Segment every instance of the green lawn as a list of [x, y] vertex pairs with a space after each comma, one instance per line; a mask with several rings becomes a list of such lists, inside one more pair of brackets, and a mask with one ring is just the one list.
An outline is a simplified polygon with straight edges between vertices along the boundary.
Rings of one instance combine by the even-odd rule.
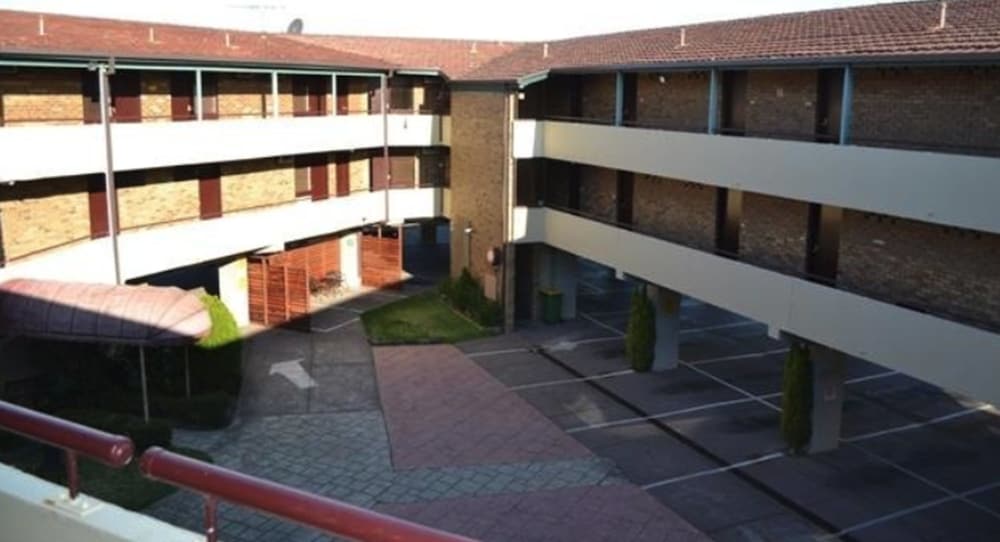
[[361, 317], [366, 329], [367, 335], [373, 344], [408, 344], [453, 343], [489, 335], [487, 330], [456, 312], [435, 292], [429, 292], [392, 303], [366, 312]]

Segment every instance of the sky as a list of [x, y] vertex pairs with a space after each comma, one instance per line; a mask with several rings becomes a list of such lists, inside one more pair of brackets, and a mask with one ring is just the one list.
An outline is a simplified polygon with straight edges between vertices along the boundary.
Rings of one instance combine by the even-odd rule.
[[510, 41], [544, 40], [633, 29], [668, 26], [769, 14], [878, 3], [885, 3], [877, 0], [617, 0], [610, 1], [524, 0], [380, 0], [356, 2], [308, 0], [0, 0], [0, 9], [8, 9], [96, 16], [283, 33], [294, 18], [302, 18], [306, 33], [457, 38]]

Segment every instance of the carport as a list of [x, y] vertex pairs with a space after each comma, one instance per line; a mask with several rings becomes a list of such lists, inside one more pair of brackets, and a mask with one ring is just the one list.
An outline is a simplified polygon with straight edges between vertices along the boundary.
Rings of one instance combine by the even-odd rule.
[[[23, 279], [15, 279], [0, 284], [0, 335], [15, 336], [72, 342], [116, 344], [138, 347], [140, 355], [140, 374], [143, 400], [144, 420], [149, 421], [149, 404], [146, 378], [145, 353], [146, 348], [187, 346], [193, 344], [211, 331], [211, 321], [207, 309], [196, 295], [174, 287], [122, 286]], [[185, 362], [186, 376], [191, 372]]]

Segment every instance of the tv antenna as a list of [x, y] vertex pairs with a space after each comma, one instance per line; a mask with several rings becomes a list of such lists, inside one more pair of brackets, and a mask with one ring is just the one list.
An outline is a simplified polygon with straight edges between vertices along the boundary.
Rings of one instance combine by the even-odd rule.
[[301, 18], [294, 18], [289, 24], [286, 31], [288, 34], [292, 34], [299, 35], [303, 33], [304, 23]]

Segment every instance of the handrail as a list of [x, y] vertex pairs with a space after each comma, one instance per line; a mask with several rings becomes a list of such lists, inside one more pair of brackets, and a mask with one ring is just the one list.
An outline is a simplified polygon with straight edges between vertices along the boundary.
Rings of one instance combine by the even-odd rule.
[[445, 532], [320, 496], [173, 453], [158, 447], [151, 447], [140, 457], [140, 471], [149, 478], [203, 494], [205, 498], [205, 518], [206, 540], [213, 542], [217, 540], [216, 521], [217, 500], [223, 500], [337, 535], [370, 542], [470, 542], [471, 539]]
[[66, 455], [67, 483], [71, 499], [75, 499], [78, 493], [79, 483], [76, 459], [78, 454], [94, 459], [110, 467], [119, 468], [126, 466], [131, 461], [134, 451], [134, 445], [128, 437], [109, 433], [9, 403], [0, 400], [0, 427], [30, 439], [63, 449]]

